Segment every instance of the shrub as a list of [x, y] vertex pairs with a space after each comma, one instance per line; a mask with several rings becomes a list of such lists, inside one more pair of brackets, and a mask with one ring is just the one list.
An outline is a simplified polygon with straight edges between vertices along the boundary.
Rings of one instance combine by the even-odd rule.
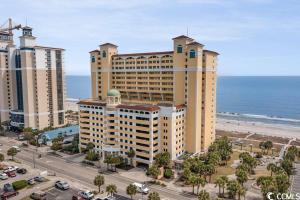
[[91, 161], [95, 161], [99, 160], [99, 154], [93, 151], [89, 151], [87, 154], [85, 159]]
[[164, 177], [168, 179], [172, 177], [173, 175], [173, 171], [170, 169], [166, 169], [164, 173]]
[[20, 181], [16, 181], [12, 183], [13, 188], [16, 190], [20, 190], [26, 187], [27, 187], [27, 181], [25, 180], [18, 180]]

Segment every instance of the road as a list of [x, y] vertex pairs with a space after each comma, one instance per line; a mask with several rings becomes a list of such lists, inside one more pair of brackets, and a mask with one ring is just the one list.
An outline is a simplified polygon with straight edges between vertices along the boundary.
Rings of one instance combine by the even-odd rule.
[[[78, 182], [89, 187], [94, 188], [93, 181], [94, 178], [98, 173], [97, 169], [90, 167], [86, 167], [76, 163], [71, 163], [66, 160], [62, 158], [50, 155], [43, 155], [43, 157], [39, 159], [35, 159], [36, 168], [53, 172], [55, 172], [57, 176], [65, 177], [75, 182]], [[121, 176], [116, 173], [111, 174], [104, 174], [106, 184], [115, 184], [118, 189], [118, 194], [127, 196], [126, 193], [126, 187], [130, 184], [134, 182], [134, 180]], [[185, 200], [192, 199], [191, 195], [186, 195], [175, 190], [173, 190], [159, 186], [151, 185], [149, 187], [151, 191], [159, 192], [160, 196], [166, 199], [176, 199]], [[33, 154], [34, 150], [25, 148], [17, 154], [16, 158], [20, 160], [29, 166], [33, 166]], [[11, 138], [9, 143], [6, 138], [0, 138], [0, 141], [3, 145], [2, 149], [3, 153], [10, 147], [15, 144]]]

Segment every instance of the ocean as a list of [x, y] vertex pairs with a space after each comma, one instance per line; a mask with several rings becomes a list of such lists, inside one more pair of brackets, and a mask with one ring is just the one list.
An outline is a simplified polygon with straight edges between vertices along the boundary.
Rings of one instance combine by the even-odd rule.
[[[249, 121], [267, 123], [286, 124], [296, 126], [300, 126], [300, 77], [290, 77], [240, 76], [223, 76], [218, 77], [217, 90], [217, 116], [220, 118], [236, 120]], [[76, 99], [89, 98], [91, 95], [90, 76], [67, 76], [67, 97]]]

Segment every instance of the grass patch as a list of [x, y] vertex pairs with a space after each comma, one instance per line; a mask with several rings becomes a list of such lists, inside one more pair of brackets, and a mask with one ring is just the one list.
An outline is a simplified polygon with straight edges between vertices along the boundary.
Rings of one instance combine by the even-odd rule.
[[235, 168], [231, 167], [232, 163], [233, 165], [234, 160], [238, 160], [239, 159], [239, 155], [240, 153], [236, 151], [233, 151], [233, 152], [230, 159], [227, 164], [226, 166], [218, 166], [216, 169], [216, 173], [212, 175], [211, 183], [215, 182], [215, 181], [219, 176], [226, 175], [224, 176], [230, 175], [235, 173]]

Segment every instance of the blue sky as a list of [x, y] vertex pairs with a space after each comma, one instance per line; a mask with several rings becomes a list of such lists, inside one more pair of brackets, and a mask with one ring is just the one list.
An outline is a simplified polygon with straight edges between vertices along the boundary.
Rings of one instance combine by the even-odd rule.
[[88, 52], [96, 48], [100, 43], [111, 42], [119, 45], [119, 53], [172, 50], [172, 37], [187, 33], [185, 32], [189, 26], [189, 36], [204, 44], [207, 49], [214, 50], [220, 53], [218, 71], [218, 75], [300, 75], [300, 0], [287, 0], [283, 1], [277, 0], [46, 0], [1, 0], [0, 9], [0, 24], [4, 23], [9, 16], [18, 23], [25, 24], [27, 18], [28, 25], [34, 27], [34, 33], [40, 45], [66, 48], [65, 62], [66, 66], [66, 74], [71, 75], [89, 75], [90, 71]]

